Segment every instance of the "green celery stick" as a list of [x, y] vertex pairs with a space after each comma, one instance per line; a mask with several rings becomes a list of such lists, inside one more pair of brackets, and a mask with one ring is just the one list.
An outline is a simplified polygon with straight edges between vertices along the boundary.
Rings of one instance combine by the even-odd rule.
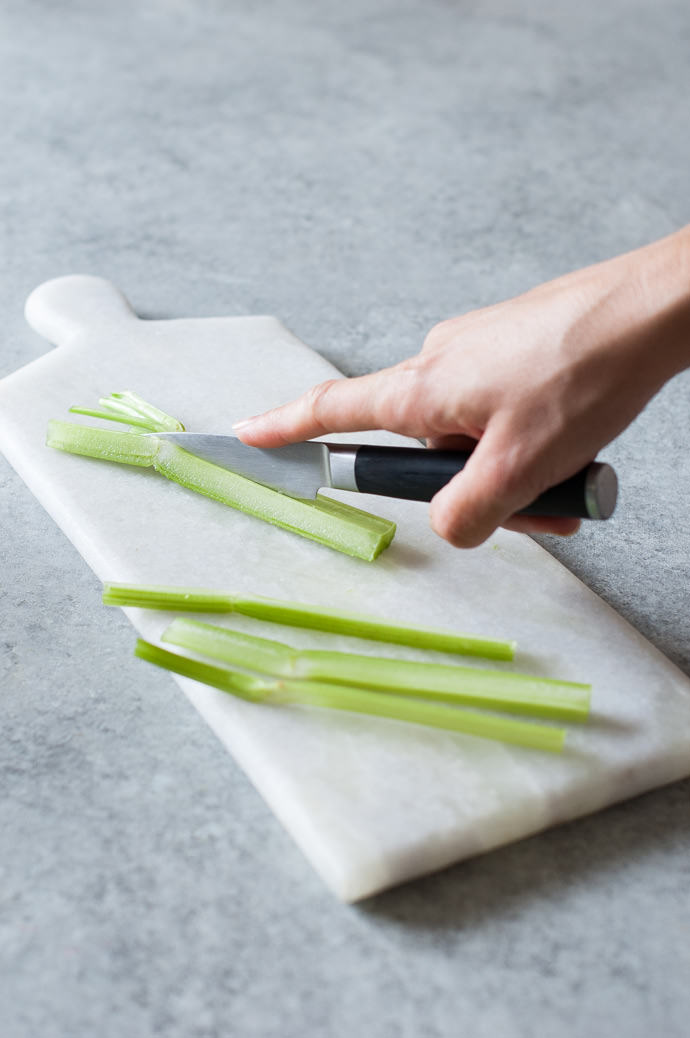
[[320, 496], [314, 501], [294, 498], [278, 492], [195, 456], [166, 441], [162, 441], [155, 462], [155, 469], [168, 478], [190, 489], [273, 524], [285, 528], [350, 555], [372, 562], [390, 542], [395, 532], [395, 524], [357, 509], [348, 509], [346, 513], [333, 514], [330, 502]]
[[152, 467], [167, 478], [224, 504], [365, 561], [372, 561], [390, 544], [395, 532], [395, 523], [348, 506], [333, 507], [333, 502], [319, 496], [314, 502], [296, 499], [268, 488], [199, 458], [166, 441], [136, 433], [114, 431], [53, 420], [49, 424], [46, 445], [66, 451], [121, 463]]
[[135, 655], [159, 666], [249, 700], [277, 705], [296, 704], [354, 712], [483, 737], [526, 747], [555, 752], [561, 752], [565, 739], [565, 731], [536, 723], [498, 717], [437, 703], [422, 702], [380, 692], [371, 692], [318, 682], [288, 679], [268, 680], [248, 677], [229, 670], [172, 653], [142, 640], [137, 640]]
[[364, 639], [403, 644], [422, 649], [505, 660], [513, 659], [516, 645], [514, 641], [504, 641], [439, 629], [395, 623], [369, 615], [344, 612], [331, 608], [278, 600], [259, 598], [245, 598], [237, 596], [234, 602], [234, 611], [263, 620], [289, 625], [322, 630], [332, 633], [355, 636]]
[[566, 735], [565, 730], [535, 723], [504, 718], [438, 703], [420, 701], [380, 692], [373, 692], [325, 683], [294, 680], [282, 681], [288, 701], [313, 706], [348, 711], [463, 733], [531, 748], [554, 752], [562, 752]]
[[192, 612], [225, 613], [234, 612], [261, 620], [285, 625], [326, 631], [332, 633], [365, 639], [407, 645], [417, 648], [501, 660], [513, 660], [516, 645], [515, 641], [503, 641], [438, 629], [399, 624], [374, 616], [344, 612], [328, 607], [260, 597], [249, 598], [215, 590], [189, 587], [143, 586], [106, 582], [103, 589], [103, 601], [106, 605]]
[[151, 424], [148, 420], [138, 418], [131, 415], [112, 413], [105, 410], [94, 409], [77, 406], [73, 406], [69, 408], [70, 413], [111, 421], [122, 423], [148, 431], [160, 431], [156, 429], [152, 429]]
[[367, 656], [333, 651], [311, 650], [299, 651], [281, 643], [198, 621], [178, 618], [164, 632], [161, 640], [200, 653], [225, 663], [277, 677], [302, 679], [381, 690], [443, 702], [467, 704], [539, 716], [584, 722], [588, 716], [590, 687], [586, 685], [501, 671]]
[[192, 659], [180, 654], [172, 653], [141, 639], [136, 639], [135, 656], [177, 673], [250, 701], [261, 701], [267, 698], [267, 685], [259, 679], [226, 668]]
[[184, 431], [185, 427], [180, 421], [141, 398], [138, 394], [128, 391], [112, 393], [109, 397], [99, 398], [99, 404], [113, 413], [130, 414], [148, 422], [152, 431]]
[[177, 618], [168, 627], [162, 635], [162, 641], [210, 656], [220, 662], [274, 677], [306, 677], [297, 667], [298, 652], [289, 646], [280, 642], [209, 624]]
[[151, 467], [154, 463], [161, 441], [153, 437], [143, 436], [137, 433], [120, 432], [56, 420], [51, 420], [48, 425], [48, 430], [46, 442], [48, 446], [72, 453], [143, 467]]
[[161, 431], [185, 431], [181, 422], [157, 408], [130, 391], [110, 394], [111, 396], [98, 399], [101, 410], [76, 406], [70, 408], [69, 412], [126, 424], [152, 432]]
[[191, 612], [214, 613], [231, 613], [236, 611], [234, 604], [234, 596], [211, 589], [188, 587], [180, 587], [137, 585], [104, 581], [102, 597], [103, 604], [110, 606], [130, 607]]

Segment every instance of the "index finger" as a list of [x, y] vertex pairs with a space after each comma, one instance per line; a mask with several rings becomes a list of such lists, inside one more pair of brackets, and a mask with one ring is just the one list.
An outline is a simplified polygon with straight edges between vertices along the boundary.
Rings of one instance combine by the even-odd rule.
[[354, 378], [334, 379], [316, 385], [293, 401], [254, 417], [234, 424], [233, 429], [242, 441], [253, 446], [274, 447], [310, 439], [329, 433], [385, 428], [401, 432], [408, 431], [396, 425], [391, 425], [391, 384], [395, 381], [394, 368]]

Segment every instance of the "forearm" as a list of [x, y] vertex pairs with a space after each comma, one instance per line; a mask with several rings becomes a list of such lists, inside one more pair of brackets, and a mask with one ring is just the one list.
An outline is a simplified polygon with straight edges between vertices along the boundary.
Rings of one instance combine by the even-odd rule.
[[690, 225], [680, 231], [649, 247], [650, 254], [648, 280], [648, 289], [651, 305], [656, 299], [658, 308], [658, 323], [659, 347], [664, 353], [671, 376], [690, 367]]
[[690, 366], [690, 225], [675, 233], [646, 246], [589, 269], [594, 272], [601, 271], [610, 293], [610, 302], [618, 330], [617, 337], [628, 344], [632, 357], [645, 368], [645, 376], [658, 379], [658, 389], [667, 380]]

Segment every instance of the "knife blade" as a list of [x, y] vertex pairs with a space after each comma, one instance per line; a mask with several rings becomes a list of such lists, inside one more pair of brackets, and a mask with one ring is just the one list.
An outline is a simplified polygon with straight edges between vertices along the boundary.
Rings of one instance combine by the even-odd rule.
[[[472, 452], [315, 441], [308, 441], [275, 448], [250, 447], [233, 435], [180, 432], [159, 432], [151, 435], [166, 440], [207, 461], [294, 497], [313, 499], [321, 488], [331, 488], [427, 502], [464, 467]], [[518, 514], [605, 520], [614, 512], [617, 496], [617, 476], [610, 465], [594, 461], [568, 479], [547, 490]]]

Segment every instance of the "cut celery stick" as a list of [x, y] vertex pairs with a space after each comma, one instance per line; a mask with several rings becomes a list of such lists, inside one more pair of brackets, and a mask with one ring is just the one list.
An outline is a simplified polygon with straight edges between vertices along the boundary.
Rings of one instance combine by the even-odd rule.
[[178, 654], [172, 653], [141, 639], [137, 639], [134, 655], [164, 668], [250, 701], [259, 701], [266, 698], [266, 686], [261, 680], [226, 668], [203, 662]]
[[185, 431], [184, 425], [177, 419], [151, 404], [132, 391], [113, 392], [109, 397], [99, 398], [99, 404], [108, 410], [117, 413], [132, 415], [148, 422], [152, 431]]
[[381, 692], [373, 692], [325, 683], [285, 679], [282, 683], [287, 701], [313, 706], [354, 712], [463, 733], [526, 747], [554, 752], [562, 752], [566, 735], [565, 730], [536, 723], [504, 718], [438, 703], [419, 701]]
[[330, 684], [351, 685], [451, 703], [459, 703], [564, 720], [583, 721], [588, 717], [590, 686], [507, 672], [452, 665], [391, 659], [332, 651], [312, 650], [299, 651], [281, 643], [198, 621], [178, 618], [164, 632], [161, 640], [232, 665], [277, 677], [324, 681]]
[[104, 582], [102, 597], [103, 604], [110, 606], [130, 607], [191, 612], [216, 613], [231, 613], [236, 611], [234, 604], [234, 596], [210, 589], [187, 587], [151, 586], [147, 585], [142, 586], [111, 582]]
[[51, 447], [76, 454], [143, 467], [152, 467], [161, 441], [155, 438], [122, 431], [117, 431], [55, 420], [51, 420], [48, 425], [46, 444]]
[[100, 398], [98, 402], [101, 410], [79, 406], [72, 406], [69, 412], [126, 424], [152, 432], [163, 431], [185, 431], [181, 422], [157, 408], [130, 391], [114, 393], [109, 397]]
[[152, 429], [149, 421], [129, 415], [113, 413], [103, 410], [94, 409], [77, 406], [73, 406], [69, 408], [70, 413], [111, 421], [122, 423], [149, 431], [160, 431], [156, 429]]
[[239, 667], [275, 677], [309, 677], [297, 667], [298, 652], [284, 643], [205, 623], [177, 618], [164, 631], [161, 640], [177, 646], [204, 654], [233, 667]]
[[234, 601], [234, 611], [259, 619], [295, 626], [323, 630], [332, 633], [354, 636], [364, 639], [409, 645], [416, 648], [502, 660], [513, 660], [516, 646], [515, 641], [504, 641], [434, 628], [396, 623], [365, 614], [349, 613], [330, 608], [278, 600], [237, 596]]
[[535, 723], [503, 718], [437, 703], [429, 703], [378, 692], [370, 692], [326, 683], [287, 679], [269, 680], [254, 678], [172, 653], [142, 640], [137, 640], [135, 655], [159, 666], [249, 700], [277, 705], [294, 704], [348, 711], [478, 736], [531, 748], [555, 752], [561, 752], [565, 739], [566, 731]]
[[390, 544], [395, 532], [395, 523], [354, 508], [342, 506], [334, 510], [330, 501], [320, 497], [315, 501], [303, 501], [277, 492], [199, 458], [166, 441], [136, 433], [114, 431], [53, 420], [49, 423], [47, 445], [69, 452], [122, 463], [153, 467], [169, 479], [206, 496], [349, 555], [371, 562]]
[[346, 554], [372, 562], [390, 543], [396, 530], [394, 523], [349, 507], [345, 513], [333, 514], [329, 502], [322, 507], [323, 498], [319, 497], [314, 501], [292, 498], [197, 457], [167, 441], [161, 441], [155, 464], [156, 469], [168, 478], [190, 489], [273, 524], [334, 548]]
[[260, 597], [249, 598], [204, 588], [137, 585], [108, 582], [103, 585], [103, 601], [105, 605], [191, 612], [237, 613], [277, 624], [320, 630], [365, 639], [407, 645], [417, 648], [501, 660], [513, 660], [516, 645], [515, 641], [503, 641], [438, 629], [399, 624], [369, 615], [343, 612], [328, 607]]

